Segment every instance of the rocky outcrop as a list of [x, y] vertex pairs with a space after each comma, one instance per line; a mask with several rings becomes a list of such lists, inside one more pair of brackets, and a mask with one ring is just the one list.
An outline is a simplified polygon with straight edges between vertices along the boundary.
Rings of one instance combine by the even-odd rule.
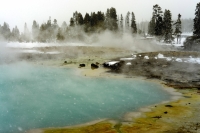
[[93, 63], [91, 65], [91, 69], [95, 69], [99, 68], [99, 66]]
[[[119, 62], [115, 64], [109, 65], [109, 63], [104, 63], [103, 66], [110, 69], [111, 72], [122, 73], [127, 75], [127, 77], [132, 76], [143, 76], [147, 78], [151, 78], [158, 79], [163, 81], [169, 86], [176, 88], [200, 88], [200, 64], [194, 63], [189, 63], [173, 61], [168, 61], [164, 58], [160, 59], [155, 59], [155, 57], [159, 53], [153, 54], [155, 53], [145, 53], [144, 55], [148, 55], [149, 59], [144, 59], [142, 54], [141, 58], [140, 56], [130, 61], [120, 61]], [[189, 57], [188, 55], [192, 56], [199, 56], [198, 58], [200, 58], [199, 54], [196, 53], [198, 52], [194, 52], [194, 55], [190, 52], [183, 52], [173, 51], [172, 53], [174, 58], [178, 58], [174, 55], [181, 55], [184, 59], [187, 55], [188, 59]], [[131, 65], [127, 65], [126, 66], [127, 62], [130, 62]], [[170, 55], [170, 52], [168, 52], [167, 55]], [[116, 60], [118, 59], [113, 59]]]
[[85, 67], [87, 65], [83, 64], [79, 64], [79, 67]]
[[185, 42], [184, 43], [184, 48], [185, 50], [200, 51], [200, 38], [199, 37], [191, 36], [189, 37], [187, 37]]

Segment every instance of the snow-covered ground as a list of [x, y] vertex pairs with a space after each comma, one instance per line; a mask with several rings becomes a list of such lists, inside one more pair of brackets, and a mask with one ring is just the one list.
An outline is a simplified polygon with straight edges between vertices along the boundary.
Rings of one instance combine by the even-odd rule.
[[159, 42], [156, 42], [156, 44], [161, 45], [167, 45], [171, 46], [180, 47], [184, 46], [184, 43], [186, 39], [188, 36], [192, 36], [194, 34], [191, 32], [186, 32], [188, 33], [183, 33], [182, 32], [181, 37], [182, 35], [180, 43], [177, 44], [177, 38], [175, 38], [173, 43], [171, 44], [164, 43], [163, 41]]
[[24, 43], [14, 42], [10, 42], [6, 44], [6, 47], [17, 48], [29, 48], [42, 47], [46, 47], [61, 46], [90, 46], [89, 44], [81, 43]]
[[[189, 63], [200, 64], [200, 58], [194, 58], [191, 56], [190, 56], [187, 58], [182, 58], [170, 57], [166, 57], [162, 54], [159, 53], [158, 55], [153, 58], [156, 59], [164, 59], [168, 61], [177, 62]], [[136, 55], [132, 55], [132, 57], [128, 58], [120, 58], [121, 61], [129, 61], [133, 60], [137, 57]], [[119, 63], [119, 61], [109, 61], [111, 62], [106, 62], [106, 65], [107, 63], [110, 67], [111, 66], [115, 64]], [[148, 56], [144, 56], [144, 60], [145, 59], [147, 60], [151, 58]], [[131, 62], [127, 62], [126, 65], [132, 65]]]
[[40, 54], [60, 54], [60, 52], [56, 51], [46, 52], [42, 52], [38, 50], [20, 50], [17, 52], [23, 53], [27, 53]]

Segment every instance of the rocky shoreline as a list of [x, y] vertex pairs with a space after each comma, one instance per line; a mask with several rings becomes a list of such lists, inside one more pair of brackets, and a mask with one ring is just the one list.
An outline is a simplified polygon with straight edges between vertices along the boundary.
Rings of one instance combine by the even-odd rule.
[[[185, 59], [191, 57], [196, 58], [200, 58], [200, 53], [196, 52], [176, 51], [161, 51], [159, 52], [141, 53], [134, 55], [137, 57], [132, 60], [125, 61], [121, 61], [120, 58], [116, 58], [112, 60], [116, 60], [120, 62], [117, 64], [111, 65], [105, 67], [110, 68], [111, 72], [127, 74], [125, 75], [130, 76], [143, 76], [150, 79], [158, 79], [163, 81], [167, 84], [166, 85], [171, 87], [180, 89], [183, 88], [200, 88], [200, 64], [194, 63], [189, 63], [181, 61], [181, 62], [176, 61], [176, 60], [180, 59]], [[162, 57], [164, 58], [156, 58], [159, 54], [164, 56]], [[170, 57], [174, 58], [170, 60], [165, 59]], [[126, 65], [127, 63], [131, 63], [131, 65]], [[148, 59], [144, 58], [148, 56]]]

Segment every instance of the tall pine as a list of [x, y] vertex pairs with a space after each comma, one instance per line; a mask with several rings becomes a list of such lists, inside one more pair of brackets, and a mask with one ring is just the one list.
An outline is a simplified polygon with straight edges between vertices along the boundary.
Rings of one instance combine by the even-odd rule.
[[163, 20], [162, 15], [163, 17], [162, 12], [163, 14], [161, 7], [160, 6], [156, 4], [156, 5], [153, 6], [153, 15], [155, 19], [156, 24], [155, 25], [155, 35], [158, 36], [162, 36], [163, 32], [162, 33], [163, 28], [162, 30], [163, 26]]
[[134, 13], [132, 11], [132, 16], [131, 23], [132, 33], [137, 33], [137, 29], [135, 17]]
[[195, 12], [195, 15], [193, 28], [194, 32], [193, 30], [193, 35], [197, 37], [200, 37], [200, 2], [198, 3], [197, 4]]
[[173, 33], [172, 26], [172, 21], [171, 14], [170, 10], [165, 10], [163, 20], [163, 27], [164, 41], [167, 43], [171, 43], [173, 40], [172, 31]]
[[155, 25], [156, 25], [155, 21], [155, 17], [153, 15], [150, 22], [149, 21], [148, 30], [148, 34], [151, 35], [155, 35]]
[[177, 37], [177, 44], [180, 43], [180, 39], [179, 39], [181, 36], [181, 32], [182, 34], [181, 29], [181, 16], [182, 15], [178, 14], [178, 18], [176, 22], [174, 23], [175, 27], [174, 35]]

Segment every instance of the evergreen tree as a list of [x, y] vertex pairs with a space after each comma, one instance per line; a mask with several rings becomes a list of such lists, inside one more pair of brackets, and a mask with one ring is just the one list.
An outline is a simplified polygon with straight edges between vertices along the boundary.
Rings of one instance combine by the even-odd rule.
[[19, 41], [20, 37], [20, 33], [18, 27], [16, 25], [14, 29], [13, 27], [13, 31], [14, 39], [15, 41]]
[[197, 4], [195, 12], [195, 15], [193, 29], [193, 35], [199, 37], [200, 37], [200, 2], [198, 3]]
[[61, 26], [61, 30], [62, 32], [66, 32], [67, 27], [67, 23], [64, 21]]
[[162, 30], [163, 27], [163, 24], [162, 15], [163, 17], [162, 12], [163, 14], [161, 7], [160, 6], [156, 4], [156, 5], [153, 6], [153, 16], [155, 20], [156, 24], [155, 22], [155, 35], [158, 36], [162, 36], [163, 32], [162, 33], [163, 28]]
[[155, 35], [155, 25], [156, 25], [154, 16], [152, 16], [152, 18], [150, 22], [149, 23], [148, 30], [148, 34], [153, 35]]
[[137, 33], [137, 28], [135, 20], [135, 16], [133, 12], [132, 13], [132, 18], [131, 23], [132, 33]]
[[105, 27], [106, 29], [110, 29], [110, 24], [111, 26], [110, 22], [111, 18], [110, 17], [110, 9], [107, 9], [107, 11], [105, 17]]
[[181, 36], [181, 32], [182, 34], [181, 29], [181, 16], [182, 15], [178, 14], [178, 18], [176, 22], [174, 23], [175, 27], [174, 35], [177, 36], [177, 44], [180, 43], [180, 39], [179, 39]]
[[87, 13], [86, 13], [83, 21], [84, 23], [84, 28], [85, 32], [89, 32], [90, 30], [90, 24], [91, 18], [89, 14]]
[[81, 13], [78, 13], [78, 23], [79, 25], [83, 25], [84, 23], [83, 18]]
[[27, 42], [31, 41], [30, 40], [30, 35], [26, 22], [24, 25], [24, 29], [23, 40]]
[[39, 26], [35, 20], [33, 21], [32, 30], [32, 37], [34, 41], [38, 40], [39, 30]]
[[104, 13], [103, 13], [100, 11], [98, 11], [97, 14], [97, 21], [98, 19], [97, 24], [98, 28], [103, 29], [105, 28], [104, 25], [105, 18]]
[[70, 21], [70, 25], [71, 27], [75, 26], [74, 18], [71, 18]]
[[74, 25], [78, 25], [78, 12], [76, 10], [73, 14]]
[[126, 30], [129, 30], [129, 25], [130, 19], [129, 21], [130, 16], [130, 12], [128, 10], [125, 21], [125, 26]]
[[110, 30], [116, 31], [118, 29], [117, 20], [117, 16], [116, 9], [112, 7], [110, 9], [110, 22], [111, 20]]
[[120, 22], [120, 28], [123, 32], [123, 17], [121, 13]]
[[92, 29], [94, 32], [95, 27], [94, 29], [95, 26], [97, 26], [98, 18], [96, 13], [94, 11], [92, 14], [91, 12], [91, 17], [90, 24], [91, 22], [91, 27], [93, 27]]
[[163, 26], [164, 40], [166, 43], [171, 43], [173, 41], [172, 32], [173, 32], [172, 27], [171, 13], [170, 10], [165, 10], [163, 20]]
[[9, 26], [5, 21], [3, 25], [1, 28], [1, 33], [6, 40], [9, 40], [11, 35], [11, 32]]
[[58, 32], [56, 36], [58, 41], [62, 41], [66, 38], [62, 35], [62, 31], [60, 27], [58, 30]]

